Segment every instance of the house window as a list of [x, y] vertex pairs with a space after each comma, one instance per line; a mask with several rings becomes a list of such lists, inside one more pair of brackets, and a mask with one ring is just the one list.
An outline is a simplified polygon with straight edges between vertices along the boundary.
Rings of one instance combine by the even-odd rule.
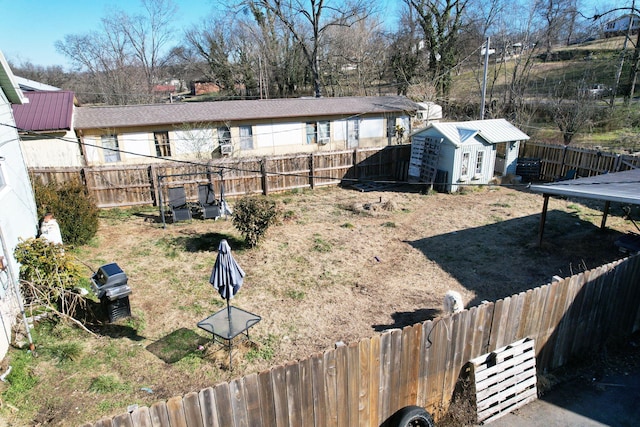
[[475, 174], [477, 175], [481, 175], [482, 174], [483, 166], [484, 152], [480, 150], [477, 154], [475, 170]]
[[462, 157], [461, 170], [461, 177], [467, 177], [468, 175], [469, 170], [470, 152], [465, 152], [467, 153], [463, 153]]
[[315, 144], [317, 140], [316, 135], [317, 123], [313, 122], [315, 123], [307, 123], [306, 126], [306, 140], [307, 144]]
[[218, 127], [217, 131], [218, 135], [218, 141], [220, 145], [225, 144], [231, 144], [231, 137], [230, 128], [227, 126], [221, 126], [223, 127]]
[[327, 144], [330, 140], [330, 130], [329, 121], [320, 121], [322, 122], [318, 122], [318, 138], [317, 140], [319, 144]]
[[347, 122], [347, 144], [348, 148], [354, 148], [358, 147], [359, 143], [359, 119], [349, 119]]
[[321, 121], [319, 122], [308, 122], [306, 125], [306, 138], [307, 144], [319, 143], [320, 144], [327, 144], [330, 140], [330, 121]]
[[252, 150], [254, 147], [253, 143], [252, 126], [239, 126], [240, 136], [240, 148], [243, 150]]
[[157, 157], [171, 157], [171, 151], [169, 137], [168, 132], [154, 132], [154, 138], [156, 153]]
[[102, 145], [104, 153], [104, 159], [105, 163], [117, 162], [121, 160], [120, 157], [119, 147], [117, 137], [116, 135], [103, 135], [101, 138]]

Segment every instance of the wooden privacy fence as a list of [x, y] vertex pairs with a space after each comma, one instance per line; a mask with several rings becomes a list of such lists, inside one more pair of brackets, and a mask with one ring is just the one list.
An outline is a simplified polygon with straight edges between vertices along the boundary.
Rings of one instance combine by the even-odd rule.
[[287, 190], [308, 188], [373, 179], [406, 180], [410, 149], [408, 144], [381, 148], [371, 148], [308, 154], [296, 154], [257, 159], [253, 158], [242, 158], [220, 159], [203, 162], [166, 162], [140, 165], [127, 165], [63, 168], [30, 168], [32, 180], [38, 180], [45, 184], [52, 182], [63, 183], [73, 180], [78, 180], [83, 183], [99, 208], [122, 207], [140, 205], [159, 205], [161, 190], [162, 200], [166, 200], [168, 186], [185, 186], [189, 200], [197, 200], [197, 186], [202, 183], [211, 182], [218, 193], [224, 190], [226, 196], [231, 197], [257, 193], [262, 194]]
[[436, 420], [442, 417], [450, 405], [455, 388], [470, 360], [525, 338], [535, 340], [536, 367], [539, 374], [561, 366], [573, 356], [597, 351], [609, 340], [628, 335], [640, 329], [640, 256], [636, 255], [580, 274], [490, 303], [471, 308], [456, 314], [393, 330], [293, 362], [177, 397], [94, 423], [85, 426], [208, 426], [221, 427], [260, 426], [378, 426], [400, 407], [417, 405], [427, 408]]
[[640, 156], [609, 153], [596, 150], [553, 144], [549, 144], [527, 141], [520, 146], [519, 158], [531, 158], [540, 159], [540, 181], [552, 181], [564, 176], [570, 170], [576, 170], [578, 177], [585, 177], [608, 173], [628, 170], [640, 167]]

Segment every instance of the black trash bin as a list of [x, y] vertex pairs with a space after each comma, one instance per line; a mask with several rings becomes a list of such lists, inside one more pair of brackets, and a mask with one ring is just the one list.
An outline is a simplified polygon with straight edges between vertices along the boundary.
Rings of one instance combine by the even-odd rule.
[[96, 295], [100, 300], [103, 308], [108, 316], [110, 323], [122, 318], [131, 316], [129, 297], [132, 291], [128, 284], [128, 278], [122, 269], [115, 263], [111, 263], [101, 266], [98, 270], [91, 278], [92, 288]]

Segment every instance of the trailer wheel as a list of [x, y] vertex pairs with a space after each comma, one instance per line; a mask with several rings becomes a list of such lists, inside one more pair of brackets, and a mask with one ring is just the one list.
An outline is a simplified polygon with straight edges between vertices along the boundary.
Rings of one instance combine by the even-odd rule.
[[407, 406], [396, 412], [391, 418], [390, 427], [434, 427], [433, 419], [429, 413], [424, 408], [417, 406]]

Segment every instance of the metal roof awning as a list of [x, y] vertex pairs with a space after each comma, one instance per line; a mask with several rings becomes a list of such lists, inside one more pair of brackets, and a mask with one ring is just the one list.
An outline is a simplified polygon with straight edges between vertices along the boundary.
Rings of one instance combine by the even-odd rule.
[[640, 205], [640, 168], [632, 170], [605, 174], [595, 176], [531, 186], [531, 191], [543, 194], [544, 200], [539, 233], [539, 244], [541, 244], [546, 218], [549, 196], [555, 196], [574, 197], [606, 201], [601, 226], [601, 228], [605, 228], [610, 202], [616, 202]]

